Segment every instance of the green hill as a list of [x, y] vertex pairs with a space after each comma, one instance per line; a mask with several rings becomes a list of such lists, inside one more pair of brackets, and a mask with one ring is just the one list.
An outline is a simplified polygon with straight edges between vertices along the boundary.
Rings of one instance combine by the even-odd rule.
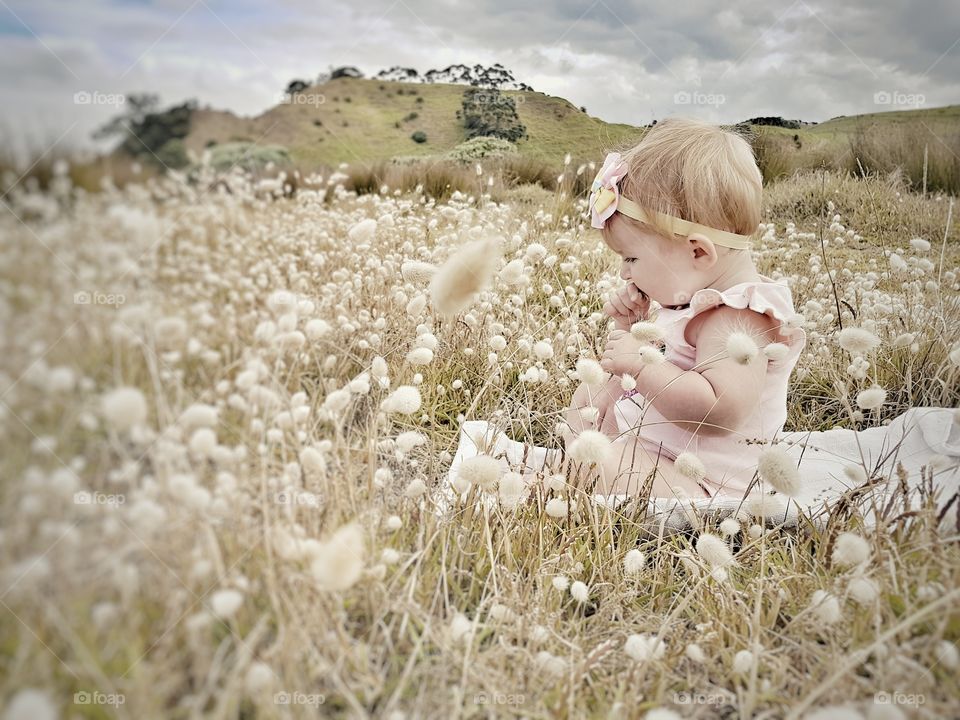
[[[282, 103], [254, 118], [238, 117], [228, 112], [198, 109], [194, 113], [185, 146], [197, 153], [212, 143], [243, 141], [286, 146], [295, 162], [305, 166], [386, 159], [401, 156], [427, 156], [445, 153], [468, 138], [462, 121], [457, 116], [466, 86], [458, 84], [417, 84], [370, 79], [340, 78], [302, 90], [295, 103]], [[609, 123], [590, 116], [564, 99], [537, 92], [503, 90], [502, 94], [514, 98], [520, 120], [526, 126], [529, 138], [517, 142], [519, 154], [555, 163], [569, 151], [578, 157], [600, 156], [605, 149], [623, 140], [642, 137], [644, 130], [630, 125]], [[416, 130], [425, 133], [428, 140], [420, 145], [410, 138]]]
[[[407, 82], [341, 77], [322, 84], [311, 86], [256, 117], [238, 117], [229, 112], [195, 108], [182, 147], [199, 155], [207, 147], [237, 142], [286, 148], [292, 161], [301, 168], [377, 162], [394, 158], [435, 158], [446, 154], [468, 139], [461, 113], [464, 92], [472, 86], [461, 84]], [[895, 111], [837, 118], [796, 129], [754, 125], [753, 145], [765, 180], [772, 181], [805, 169], [825, 167], [853, 172], [902, 172], [913, 187], [960, 191], [960, 105], [937, 108]], [[504, 90], [499, 93], [513, 99], [519, 121], [525, 126], [526, 136], [515, 144], [520, 158], [540, 165], [549, 176], [568, 152], [578, 161], [602, 158], [605, 151], [625, 141], [639, 141], [646, 128], [605, 122], [584, 112], [565, 99], [527, 90]], [[416, 143], [414, 133], [426, 140]]]

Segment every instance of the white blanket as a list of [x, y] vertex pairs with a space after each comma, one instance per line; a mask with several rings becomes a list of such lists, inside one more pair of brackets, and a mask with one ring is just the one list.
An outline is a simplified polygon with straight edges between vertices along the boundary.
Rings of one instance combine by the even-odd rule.
[[[768, 521], [792, 527], [801, 516], [818, 525], [834, 504], [843, 500], [858, 508], [868, 526], [876, 525], [875, 512], [895, 514], [916, 508], [926, 495], [932, 496], [941, 510], [952, 502], [950, 517], [954, 517], [960, 498], [951, 500], [960, 490], [960, 424], [953, 409], [915, 406], [885, 425], [858, 431], [843, 429], [781, 433], [777, 439], [797, 462], [802, 481], [802, 491], [792, 500], [774, 495], [776, 512], [765, 512]], [[513, 441], [487, 421], [467, 421], [462, 425], [459, 446], [449, 470], [448, 482], [435, 496], [438, 512], [446, 512], [455, 505], [457, 497], [449, 482], [456, 477], [461, 461], [483, 452], [501, 460], [502, 471], [531, 472], [542, 471], [549, 474], [561, 468], [561, 451]], [[646, 517], [655, 518], [661, 528], [683, 529], [706, 511], [719, 517], [732, 514], [741, 515], [748, 508], [743, 497], [717, 496], [713, 498], [682, 500], [671, 498], [651, 498]], [[593, 496], [596, 504], [629, 512], [628, 496]], [[858, 484], [856, 475], [843, 472], [846, 466], [859, 466], [871, 480]], [[488, 503], [496, 502], [494, 495], [487, 497]], [[756, 485], [750, 496], [760, 494]], [[899, 477], [905, 472], [905, 482]]]

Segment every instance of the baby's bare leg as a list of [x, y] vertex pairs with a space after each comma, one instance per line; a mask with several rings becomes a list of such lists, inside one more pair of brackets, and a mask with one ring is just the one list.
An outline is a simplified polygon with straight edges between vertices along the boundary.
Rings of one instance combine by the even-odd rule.
[[[673, 460], [649, 448], [632, 435], [624, 435], [612, 443], [612, 452], [609, 460], [601, 467], [579, 468], [579, 486], [587, 488], [592, 486], [597, 494], [639, 495], [650, 486], [650, 497], [678, 497], [672, 488], [677, 488], [688, 497], [703, 498], [709, 496], [695, 480], [682, 475], [675, 469]], [[652, 486], [649, 479], [653, 475]]]

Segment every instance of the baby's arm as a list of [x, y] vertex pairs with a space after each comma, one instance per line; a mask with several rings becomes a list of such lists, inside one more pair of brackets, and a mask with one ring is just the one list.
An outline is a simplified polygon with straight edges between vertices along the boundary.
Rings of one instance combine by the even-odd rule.
[[[776, 320], [751, 310], [740, 310], [726, 305], [704, 313], [696, 343], [697, 354], [694, 368], [686, 372], [669, 361], [647, 366], [637, 375], [637, 387], [644, 396], [664, 417], [685, 430], [707, 436], [720, 436], [733, 432], [759, 401], [768, 362], [761, 349], [775, 339]], [[760, 352], [748, 364], [741, 364], [728, 356], [726, 346], [728, 336], [735, 331], [744, 332], [752, 337]]]

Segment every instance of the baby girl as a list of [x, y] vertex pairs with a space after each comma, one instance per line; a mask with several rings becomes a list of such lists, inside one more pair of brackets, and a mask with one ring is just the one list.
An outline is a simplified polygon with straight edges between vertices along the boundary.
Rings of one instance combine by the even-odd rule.
[[789, 377], [806, 343], [787, 283], [759, 274], [750, 251], [750, 237], [757, 231], [761, 217], [762, 180], [749, 143], [736, 133], [694, 120], [668, 119], [654, 126], [634, 148], [608, 154], [590, 192], [592, 226], [601, 230], [604, 243], [621, 258], [620, 276], [627, 285], [612, 296], [603, 309], [614, 321], [600, 364], [611, 376], [606, 385], [579, 385], [566, 415], [568, 444], [587, 428], [610, 435], [615, 452], [607, 466], [592, 468], [595, 492], [633, 495], [650, 488], [651, 496], [742, 496], [755, 474], [760, 450], [784, 427]]

